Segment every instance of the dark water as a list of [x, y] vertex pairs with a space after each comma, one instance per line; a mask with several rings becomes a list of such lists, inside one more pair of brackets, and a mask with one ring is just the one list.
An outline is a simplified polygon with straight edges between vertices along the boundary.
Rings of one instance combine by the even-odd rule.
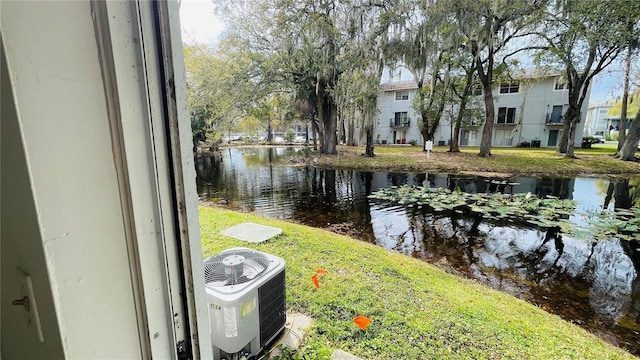
[[[196, 157], [198, 191], [202, 200], [217, 202], [222, 200], [229, 208], [329, 229], [433, 263], [450, 271], [469, 277], [526, 300], [581, 326], [612, 343], [640, 356], [640, 242], [609, 239], [593, 243], [568, 237], [555, 237], [542, 231], [508, 225], [502, 226], [458, 215], [440, 216], [409, 210], [401, 206], [371, 200], [366, 197], [376, 190], [394, 185], [411, 184], [459, 189], [469, 192], [530, 192], [539, 196], [552, 195], [575, 200], [578, 204], [577, 213], [616, 207], [627, 208], [640, 202], [640, 179], [514, 177], [510, 181], [518, 185], [500, 185], [481, 177], [440, 174], [412, 174], [329, 170], [289, 166], [280, 160], [287, 159], [293, 148], [230, 148], [214, 156]], [[580, 215], [573, 215], [570, 220], [585, 227], [590, 226]]]

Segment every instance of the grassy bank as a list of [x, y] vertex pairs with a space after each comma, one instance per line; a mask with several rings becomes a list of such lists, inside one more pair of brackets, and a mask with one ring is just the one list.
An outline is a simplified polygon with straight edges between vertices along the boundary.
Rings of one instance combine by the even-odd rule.
[[[541, 310], [534, 306], [471, 281], [448, 274], [424, 262], [355, 240], [321, 230], [241, 213], [201, 207], [200, 218], [204, 256], [209, 256], [230, 247], [249, 247], [282, 257], [286, 262], [287, 306], [290, 311], [302, 312], [315, 320], [297, 358], [310, 359], [328, 359], [336, 347], [367, 359], [629, 359], [633, 357], [583, 330]], [[282, 228], [283, 234], [263, 244], [250, 244], [219, 235], [221, 230], [246, 221]], [[374, 319], [365, 332], [361, 330], [351, 321], [358, 314]], [[310, 277], [321, 267], [327, 274], [320, 277], [320, 289], [314, 287]]]
[[640, 175], [640, 164], [620, 161], [611, 156], [615, 151], [615, 144], [596, 144], [590, 149], [576, 149], [577, 159], [566, 159], [553, 149], [541, 148], [492, 148], [493, 156], [485, 158], [478, 157], [478, 148], [462, 148], [462, 153], [447, 153], [448, 147], [435, 147], [428, 161], [425, 152], [418, 146], [378, 146], [374, 148], [376, 158], [366, 158], [362, 156], [364, 148], [340, 146], [338, 155], [314, 157], [311, 162], [316, 166], [355, 170], [413, 172], [436, 172], [457, 173], [461, 172], [484, 173], [498, 173], [506, 175], [564, 175], [569, 176], [597, 174], [608, 175]]

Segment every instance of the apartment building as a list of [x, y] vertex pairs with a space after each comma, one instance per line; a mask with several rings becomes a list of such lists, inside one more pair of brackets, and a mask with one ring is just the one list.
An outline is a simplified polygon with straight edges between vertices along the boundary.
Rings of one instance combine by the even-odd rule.
[[585, 136], [603, 135], [609, 134], [611, 123], [611, 117], [607, 115], [611, 105], [607, 103], [602, 103], [589, 106], [587, 111], [585, 125]]
[[[495, 112], [492, 146], [501, 147], [529, 146], [536, 147], [555, 147], [560, 139], [565, 115], [568, 108], [568, 92], [566, 83], [559, 74], [544, 74], [534, 71], [529, 71], [508, 82], [497, 83], [493, 89]], [[424, 142], [419, 129], [420, 115], [412, 109], [413, 100], [416, 95], [417, 87], [414, 81], [392, 81], [382, 84], [378, 101], [379, 116], [374, 135], [374, 141], [379, 144], [404, 144], [415, 143], [420, 144]], [[461, 146], [479, 146], [484, 122], [468, 119], [460, 130], [459, 139]], [[453, 128], [452, 120], [457, 112], [457, 104], [451, 104], [450, 111], [445, 111], [434, 137], [434, 143], [441, 146], [449, 144]], [[582, 137], [589, 98], [586, 98], [581, 113], [582, 118], [576, 130], [575, 144], [579, 147]], [[484, 113], [484, 106], [480, 87], [474, 93], [471, 106], [475, 106], [480, 112]]]

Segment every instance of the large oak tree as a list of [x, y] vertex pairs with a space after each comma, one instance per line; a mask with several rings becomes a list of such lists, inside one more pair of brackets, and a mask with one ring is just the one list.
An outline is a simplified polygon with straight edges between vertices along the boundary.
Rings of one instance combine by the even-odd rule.
[[452, 1], [457, 23], [467, 39], [466, 47], [473, 57], [477, 75], [482, 85], [486, 119], [482, 134], [479, 156], [491, 156], [491, 146], [495, 116], [494, 99], [492, 91], [494, 82], [494, 71], [501, 63], [497, 57], [502, 52], [507, 50], [507, 46], [515, 40], [526, 38], [540, 19], [546, 3], [541, 0], [476, 0], [474, 1]]
[[628, 45], [632, 41], [637, 40], [640, 33], [640, 1], [616, 0], [605, 1], [595, 0], [556, 0], [551, 2], [544, 25], [536, 36], [542, 39], [544, 50], [539, 53], [539, 60], [562, 68], [567, 81], [569, 106], [566, 113], [561, 139], [558, 145], [558, 152], [563, 153], [569, 158], [574, 158], [574, 148], [576, 129], [581, 117], [582, 106], [589, 93], [593, 78], [609, 66]]

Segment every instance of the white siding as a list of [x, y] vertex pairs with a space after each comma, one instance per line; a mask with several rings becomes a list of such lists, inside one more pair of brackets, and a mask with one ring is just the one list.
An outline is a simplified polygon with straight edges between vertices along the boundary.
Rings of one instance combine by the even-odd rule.
[[[526, 79], [520, 82], [519, 93], [500, 94], [498, 83], [494, 88], [493, 94], [496, 116], [493, 120], [494, 125], [493, 138], [493, 146], [517, 146], [522, 143], [539, 142], [542, 147], [548, 146], [549, 140], [558, 134], [557, 130], [562, 130], [562, 123], [549, 123], [549, 119], [553, 110], [554, 106], [561, 106], [563, 115], [568, 106], [568, 89], [556, 90], [556, 76], [533, 79]], [[418, 115], [410, 108], [416, 91], [415, 87], [410, 90], [409, 101], [396, 101], [394, 83], [387, 83], [381, 92], [378, 101], [379, 117], [373, 139], [390, 144], [404, 137], [407, 143], [414, 140], [419, 144], [423, 142], [418, 125]], [[454, 103], [449, 110], [444, 113], [434, 137], [434, 144], [448, 144], [451, 134], [451, 125], [450, 116], [455, 116], [457, 109]], [[482, 132], [483, 126], [472, 126], [461, 129], [461, 133], [466, 130], [464, 144], [470, 146], [479, 146]], [[515, 108], [515, 119], [513, 124], [496, 124], [498, 113], [500, 107]], [[393, 128], [390, 123], [394, 120], [394, 112], [408, 111], [411, 125], [407, 128]], [[582, 120], [578, 125], [576, 132], [575, 145], [579, 146], [583, 136], [588, 100], [588, 96], [584, 103], [581, 114]], [[480, 96], [475, 96], [476, 100], [482, 101]]]

